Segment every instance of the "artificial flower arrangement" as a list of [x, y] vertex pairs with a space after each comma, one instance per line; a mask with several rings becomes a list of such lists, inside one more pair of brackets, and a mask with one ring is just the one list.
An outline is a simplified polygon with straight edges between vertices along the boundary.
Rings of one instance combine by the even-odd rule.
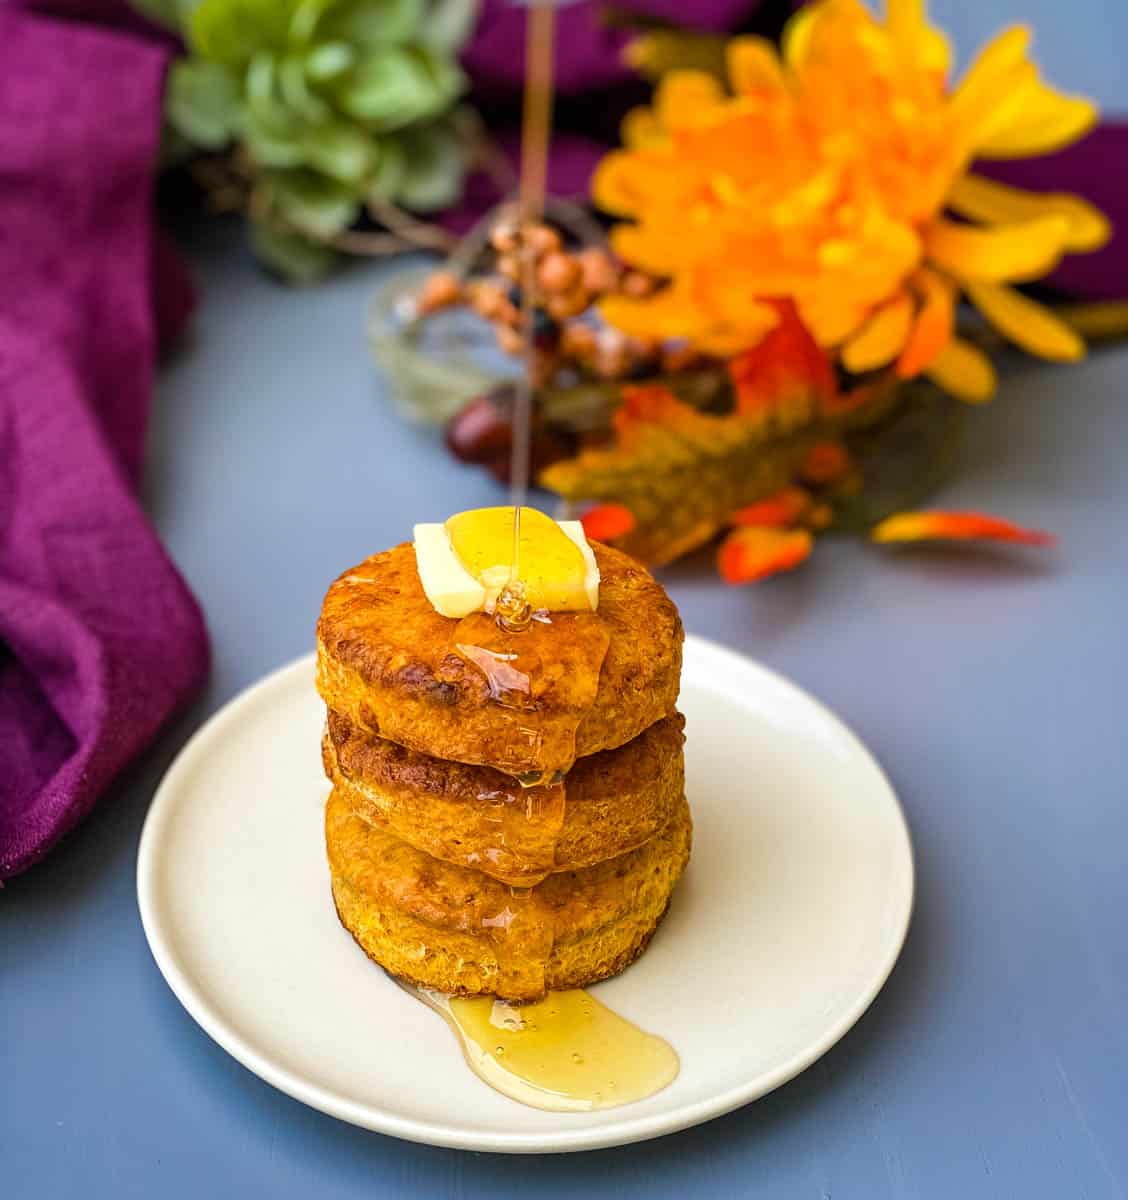
[[194, 169], [217, 207], [244, 210], [250, 219], [252, 245], [261, 260], [291, 282], [310, 282], [323, 276], [343, 254], [393, 251], [416, 246], [446, 246], [444, 232], [409, 216], [446, 209], [458, 199], [477, 144], [473, 115], [455, 106], [466, 84], [456, 58], [477, 16], [477, 0], [136, 0], [140, 9], [180, 35], [188, 53], [171, 66], [166, 95], [166, 157], [174, 160], [192, 153], [206, 152]]
[[[882, 20], [857, 0], [815, 0], [790, 20], [779, 48], [759, 37], [736, 37], [724, 46], [724, 79], [705, 69], [672, 69], [660, 77], [651, 106], [627, 114], [622, 147], [603, 158], [592, 183], [595, 205], [617, 219], [608, 246], [570, 247], [550, 225], [534, 230], [538, 482], [580, 508], [589, 533], [658, 566], [719, 537], [718, 566], [725, 581], [743, 583], [799, 565], [824, 529], [862, 530], [876, 542], [985, 538], [1043, 545], [1050, 536], [984, 514], [902, 511], [937, 483], [961, 402], [986, 402], [996, 389], [996, 371], [988, 350], [1001, 339], [1043, 359], [1072, 362], [1086, 353], [1078, 315], [1045, 307], [1015, 287], [1046, 276], [1064, 254], [1095, 250], [1110, 236], [1106, 218], [1078, 196], [1022, 192], [975, 173], [975, 160], [1047, 154], [1083, 136], [1097, 119], [1093, 104], [1047, 87], [1028, 55], [1030, 31], [1017, 26], [997, 36], [954, 83], [947, 40], [926, 21], [922, 0], [889, 0]], [[502, 349], [519, 352], [520, 293], [512, 230], [503, 219], [493, 236], [494, 257], [487, 272], [439, 271], [417, 295], [413, 320], [463, 304], [494, 325]], [[461, 457], [500, 466], [506, 458], [505, 388], [455, 415], [447, 439]]]

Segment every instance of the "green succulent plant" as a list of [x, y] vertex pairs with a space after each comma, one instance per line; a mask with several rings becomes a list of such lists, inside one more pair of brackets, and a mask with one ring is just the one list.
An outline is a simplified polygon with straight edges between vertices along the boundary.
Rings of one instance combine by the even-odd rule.
[[308, 282], [324, 273], [336, 259], [331, 240], [355, 223], [367, 203], [383, 200], [419, 213], [445, 208], [459, 197], [465, 158], [452, 110], [465, 84], [455, 58], [477, 15], [474, 0], [141, 0], [139, 6], [181, 32], [189, 54], [171, 67], [166, 94], [166, 116], [173, 135], [196, 147], [217, 151], [236, 143], [252, 173], [252, 242], [260, 257], [291, 279]]

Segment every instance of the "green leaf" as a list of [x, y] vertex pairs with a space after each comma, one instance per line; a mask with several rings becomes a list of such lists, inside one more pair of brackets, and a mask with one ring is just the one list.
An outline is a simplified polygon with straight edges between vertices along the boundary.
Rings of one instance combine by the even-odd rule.
[[304, 60], [299, 56], [290, 55], [281, 61], [277, 69], [277, 79], [282, 98], [286, 106], [308, 121], [317, 122], [326, 120], [330, 114], [329, 106], [310, 89], [307, 83]]
[[218, 64], [199, 59], [185, 59], [175, 62], [170, 68], [165, 101], [166, 113], [173, 128], [192, 143], [210, 149], [219, 149], [231, 140], [238, 128], [240, 113], [238, 80], [228, 69]]
[[337, 181], [307, 170], [266, 173], [261, 182], [263, 193], [282, 224], [321, 241], [330, 239], [353, 223], [359, 211], [359, 201], [355, 191]]
[[467, 88], [467, 79], [454, 58], [430, 48], [420, 47], [415, 50], [438, 90], [443, 96], [443, 108], [448, 107]]
[[470, 36], [478, 14], [479, 6], [477, 0], [434, 0], [428, 10], [420, 32], [420, 40], [427, 46], [441, 53], [453, 56], [460, 50]]
[[376, 196], [389, 201], [394, 200], [399, 193], [406, 171], [406, 158], [403, 147], [398, 139], [393, 135], [379, 141], [377, 145], [377, 159], [371, 190]]
[[280, 232], [260, 221], [251, 224], [252, 248], [260, 261], [287, 282], [298, 285], [307, 285], [319, 281], [333, 269], [338, 259], [337, 253], [330, 248], [296, 234]]
[[243, 125], [244, 142], [253, 160], [260, 166], [281, 168], [301, 166], [306, 163], [306, 153], [301, 130], [290, 133], [284, 132], [264, 122], [252, 111], [247, 111], [244, 116]]
[[335, 0], [299, 0], [295, 8], [290, 22], [289, 37], [292, 42], [298, 45], [306, 45], [312, 40], [323, 15], [332, 5]]
[[457, 201], [461, 194], [465, 171], [462, 145], [448, 123], [436, 123], [404, 132], [400, 142], [406, 161], [406, 169], [398, 190], [397, 199], [407, 207], [419, 212], [434, 211], [448, 207]]
[[298, 114], [287, 107], [281, 99], [278, 86], [278, 68], [274, 55], [268, 51], [259, 51], [252, 57], [245, 74], [245, 92], [247, 103], [252, 113], [262, 124], [271, 128], [280, 136], [297, 135], [303, 123]]
[[363, 120], [378, 131], [391, 132], [419, 121], [440, 115], [449, 107], [462, 85], [462, 74], [453, 64], [418, 48], [390, 48], [367, 56], [359, 63], [337, 89], [338, 102], [345, 111]]
[[188, 41], [200, 56], [239, 70], [245, 69], [258, 51], [281, 53], [286, 49], [288, 28], [293, 5], [291, 0], [203, 0], [192, 13], [188, 23]]
[[358, 183], [373, 169], [377, 155], [376, 143], [370, 135], [358, 127], [341, 121], [330, 121], [311, 128], [302, 140], [304, 161], [336, 179], [349, 183]]
[[354, 63], [356, 56], [353, 46], [342, 42], [326, 42], [311, 49], [305, 59], [305, 70], [308, 77], [317, 82], [326, 82], [336, 78], [349, 69]]
[[338, 102], [344, 111], [368, 123], [378, 131], [391, 131], [409, 123], [435, 99], [435, 91], [431, 79], [418, 59], [408, 50], [394, 47], [370, 53], [357, 64], [336, 90]]
[[426, 9], [425, 0], [346, 0], [336, 5], [325, 17], [319, 28], [320, 37], [343, 41], [365, 50], [406, 42], [415, 37], [424, 19]]

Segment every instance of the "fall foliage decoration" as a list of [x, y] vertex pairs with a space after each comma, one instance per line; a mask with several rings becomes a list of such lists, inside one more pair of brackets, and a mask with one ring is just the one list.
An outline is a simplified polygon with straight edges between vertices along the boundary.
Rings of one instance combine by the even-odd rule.
[[[534, 464], [537, 480], [580, 515], [588, 534], [657, 567], [714, 543], [718, 572], [727, 583], [744, 584], [797, 568], [825, 532], [851, 532], [883, 547], [933, 541], [1049, 546], [1053, 537], [993, 515], [923, 509], [950, 466], [961, 401], [986, 402], [997, 387], [990, 351], [1007, 342], [1043, 359], [1068, 362], [1085, 354], [1085, 337], [1124, 331], [1124, 314], [1114, 307], [1052, 308], [1019, 289], [1051, 272], [1064, 255], [1096, 250], [1111, 236], [1108, 220], [1080, 196], [1013, 189], [975, 172], [975, 162], [1047, 153], [1079, 139], [1097, 119], [1093, 103], [1047, 86], [1029, 56], [1030, 30], [1018, 25], [994, 38], [955, 81], [946, 37], [927, 21], [923, 0], [888, 0], [880, 17], [859, 0], [812, 0], [789, 20], [779, 47], [752, 35], [680, 44], [678, 31], [654, 30], [633, 41], [627, 59], [657, 81], [652, 103], [627, 114], [621, 148], [605, 156], [592, 180], [595, 204], [616, 220], [608, 241], [543, 224], [520, 235], [536, 254], [533, 297], [522, 297], [513, 223], [501, 218], [486, 241], [494, 257], [483, 272], [438, 272], [413, 298], [416, 317], [466, 306], [491, 325], [502, 351], [520, 355], [522, 310], [533, 312]], [[448, 425], [448, 444], [459, 457], [504, 473], [511, 436], [504, 385], [472, 400]]]

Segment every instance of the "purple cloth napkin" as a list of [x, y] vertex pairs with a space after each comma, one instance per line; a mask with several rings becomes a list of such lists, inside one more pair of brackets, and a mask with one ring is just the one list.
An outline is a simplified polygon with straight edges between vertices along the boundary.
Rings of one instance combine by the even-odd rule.
[[[142, 463], [157, 337], [152, 290], [154, 270], [175, 281], [178, 267], [166, 250], [153, 253], [152, 192], [166, 51], [137, 37], [0, 7], [0, 872], [0, 880], [31, 866], [86, 814], [110, 781], [150, 742], [160, 725], [202, 685], [209, 658], [201, 612], [157, 540], [134, 495]], [[188, 309], [182, 273], [175, 291], [162, 290], [161, 319], [174, 324]]]
[[[556, 13], [555, 84], [559, 95], [569, 96], [628, 82], [636, 78], [622, 60], [622, 51], [635, 31], [609, 25], [605, 11], [612, 7], [618, 14], [638, 17], [641, 26], [657, 21], [708, 32], [721, 32], [743, 26], [763, 5], [765, 0], [698, 0], [691, 6], [671, 0], [620, 0], [612, 6], [597, 0], [584, 0], [560, 7]], [[479, 100], [519, 92], [523, 84], [526, 8], [509, 0], [485, 0], [474, 35], [461, 56]]]

